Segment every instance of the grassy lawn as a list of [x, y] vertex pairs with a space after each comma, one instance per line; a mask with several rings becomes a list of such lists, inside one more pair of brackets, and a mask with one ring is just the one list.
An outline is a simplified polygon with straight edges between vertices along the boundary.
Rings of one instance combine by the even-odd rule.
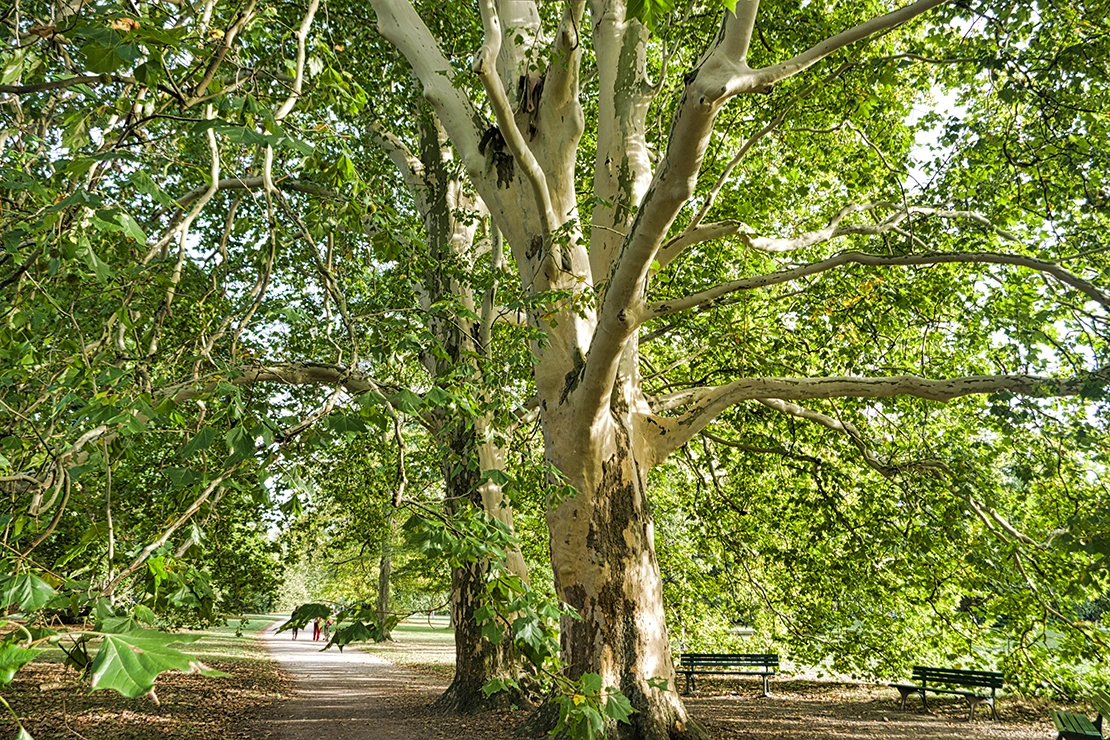
[[426, 618], [414, 618], [401, 623], [392, 632], [392, 641], [359, 645], [359, 649], [371, 654], [379, 655], [392, 661], [420, 671], [434, 674], [449, 679], [454, 675], [455, 648], [453, 631], [445, 619], [434, 620], [430, 626]]

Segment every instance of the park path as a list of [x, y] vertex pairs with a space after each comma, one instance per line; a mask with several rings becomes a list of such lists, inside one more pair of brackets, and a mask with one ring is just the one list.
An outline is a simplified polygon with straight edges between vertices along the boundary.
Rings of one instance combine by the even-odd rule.
[[289, 632], [276, 633], [281, 621], [266, 629], [262, 635], [267, 648], [294, 682], [294, 697], [273, 707], [273, 713], [255, 722], [259, 737], [274, 740], [316, 740], [321, 737], [336, 740], [417, 740], [427, 736], [426, 722], [411, 712], [413, 695], [426, 695], [422, 705], [431, 702], [444, 688], [441, 683], [396, 665], [383, 658], [350, 647], [341, 652], [335, 648], [322, 651], [325, 641], [313, 642], [310, 630], [301, 632], [297, 640], [292, 640]]

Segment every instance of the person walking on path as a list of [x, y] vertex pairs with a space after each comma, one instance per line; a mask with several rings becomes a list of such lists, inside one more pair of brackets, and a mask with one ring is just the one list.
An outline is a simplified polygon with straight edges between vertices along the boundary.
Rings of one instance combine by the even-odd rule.
[[293, 626], [291, 630], [292, 632], [292, 639], [295, 640], [297, 639], [299, 628], [295, 626]]
[[332, 618], [328, 617], [325, 622], [323, 628], [323, 640], [329, 640], [330, 638], [331, 630], [333, 622]]
[[313, 641], [319, 641], [321, 634], [321, 622], [319, 616], [313, 620]]

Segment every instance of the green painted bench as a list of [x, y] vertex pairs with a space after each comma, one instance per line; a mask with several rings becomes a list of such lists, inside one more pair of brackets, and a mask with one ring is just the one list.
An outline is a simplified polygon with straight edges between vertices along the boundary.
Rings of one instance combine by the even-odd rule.
[[702, 674], [725, 675], [756, 675], [762, 677], [764, 697], [769, 696], [768, 681], [769, 677], [775, 674], [779, 665], [779, 656], [775, 654], [726, 654], [704, 653], [685, 653], [681, 655], [678, 672], [686, 675], [686, 688], [684, 693], [689, 694], [696, 690], [696, 675]]
[[1091, 702], [1097, 713], [1096, 718], [1093, 722], [1084, 715], [1058, 710], [1051, 710], [1051, 714], [1058, 732], [1057, 740], [1102, 740], [1102, 725], [1104, 717], [1110, 715], [1110, 691], [1104, 689], [1094, 692]]
[[[1003, 687], [1003, 676], [1000, 672], [968, 670], [915, 666], [912, 673], [913, 684], [891, 684], [901, 693], [901, 708], [905, 708], [907, 697], [912, 694], [920, 695], [924, 708], [928, 710], [926, 692], [957, 694], [964, 697], [969, 706], [969, 721], [973, 718], [975, 708], [982, 703], [990, 707], [992, 720], [998, 719], [995, 703], [995, 694], [997, 689]], [[951, 687], [966, 687], [974, 689], [970, 691]], [[984, 692], [987, 688], [991, 689], [989, 695]]]

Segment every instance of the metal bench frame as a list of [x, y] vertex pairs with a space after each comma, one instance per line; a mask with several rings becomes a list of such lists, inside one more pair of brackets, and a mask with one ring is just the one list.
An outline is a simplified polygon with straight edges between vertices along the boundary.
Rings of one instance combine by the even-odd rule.
[[[921, 697], [924, 709], [928, 711], [926, 692], [957, 694], [964, 697], [969, 706], [969, 721], [973, 718], [975, 708], [982, 703], [990, 707], [992, 720], [998, 719], [995, 703], [996, 689], [1003, 687], [1003, 678], [1001, 673], [990, 671], [967, 671], [963, 670], [914, 666], [912, 678], [917, 684], [892, 684], [901, 694], [901, 708], [905, 709], [907, 697], [915, 693]], [[990, 688], [990, 696], [978, 692], [930, 686], [929, 683], [938, 683], [944, 686], [968, 686]]]
[[[762, 697], [769, 697], [769, 677], [776, 674], [780, 656], [776, 654], [727, 654], [705, 653], [683, 653], [677, 673], [684, 673], [686, 677], [686, 685], [684, 694], [690, 694], [696, 691], [696, 675], [753, 675], [762, 677]], [[743, 668], [762, 668], [762, 670], [739, 670]]]

